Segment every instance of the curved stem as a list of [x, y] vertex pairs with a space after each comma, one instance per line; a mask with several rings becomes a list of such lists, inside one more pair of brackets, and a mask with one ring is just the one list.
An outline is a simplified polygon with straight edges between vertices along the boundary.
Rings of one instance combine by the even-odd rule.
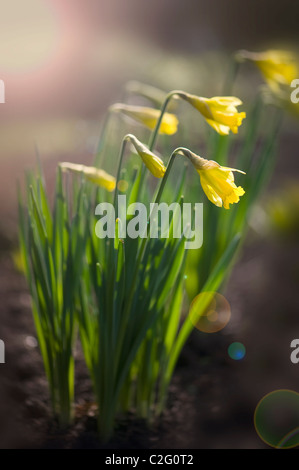
[[176, 91], [172, 91], [167, 95], [163, 104], [160, 111], [160, 115], [155, 127], [151, 135], [148, 145], [149, 149], [152, 151], [155, 145], [161, 125], [163, 118], [163, 117], [172, 98], [180, 92]]
[[123, 139], [122, 142], [119, 156], [119, 160], [117, 173], [116, 178], [116, 183], [114, 197], [114, 202], [115, 212], [117, 208], [118, 184], [119, 183], [122, 166], [124, 156], [127, 143], [131, 141], [134, 141], [135, 137], [134, 135], [130, 134], [126, 134]]
[[114, 197], [114, 207], [116, 208], [118, 192], [118, 185], [120, 178], [121, 170], [126, 147], [128, 141], [130, 140], [131, 134], [126, 134], [122, 141], [119, 157], [119, 160], [117, 173], [116, 178], [116, 183]]
[[156, 196], [154, 202], [158, 204], [160, 202], [163, 191], [169, 175], [174, 162], [174, 160], [177, 155], [181, 149], [180, 148], [173, 151], [175, 152], [172, 153], [167, 166], [164, 176], [160, 184], [157, 195]]
[[[118, 216], [118, 184], [120, 177], [121, 169], [127, 143], [130, 139], [130, 133], [123, 138], [120, 151], [118, 167], [116, 179], [116, 183], [114, 195], [114, 200], [113, 204], [114, 208], [114, 214]], [[108, 253], [109, 265], [113, 267], [114, 266], [113, 261], [113, 256], [114, 244], [110, 242], [108, 250]], [[109, 285], [112, 289], [113, 283], [113, 278], [115, 274], [113, 269], [111, 269], [109, 279]]]
[[[184, 147], [180, 147], [176, 149], [171, 155], [168, 163], [166, 171], [162, 180], [153, 204], [159, 204], [166, 183], [172, 167], [176, 156], [184, 151], [188, 152], [188, 149], [182, 148]], [[127, 307], [128, 310], [130, 308], [134, 293], [134, 289], [136, 282], [138, 274], [139, 266], [141, 264], [147, 240], [148, 240], [148, 232], [146, 237], [142, 238], [142, 242], [138, 253], [136, 265], [130, 292]], [[153, 208], [147, 220], [150, 221], [153, 210]]]
[[[151, 135], [148, 143], [148, 147], [150, 151], [154, 151], [153, 150], [155, 146], [161, 125], [163, 118], [163, 117], [167, 110], [167, 108], [172, 98], [176, 96], [180, 96], [181, 91], [177, 90], [172, 90], [174, 91], [169, 92], [166, 97], [161, 107], [159, 119], [158, 119], [154, 129]], [[139, 191], [142, 186], [143, 185], [146, 173], [146, 170], [143, 166], [141, 169], [141, 174], [139, 186]], [[138, 190], [138, 194], [139, 196], [139, 192]]]
[[[126, 146], [131, 137], [131, 134], [127, 134], [123, 139], [122, 142], [119, 157], [118, 169], [117, 172], [115, 189], [114, 196], [113, 207], [114, 205], [114, 214], [118, 216], [118, 185], [120, 177], [123, 160], [125, 152]], [[113, 254], [114, 244], [110, 243], [108, 250], [109, 252], [108, 254], [110, 267], [111, 266], [113, 266]], [[113, 286], [113, 277], [115, 274], [112, 268], [111, 270], [109, 282], [110, 286]]]
[[[148, 232], [146, 237], [142, 239], [142, 242], [138, 254], [130, 290], [128, 298], [123, 314], [124, 324], [125, 324], [129, 314], [133, 299], [134, 295], [134, 291], [139, 271], [139, 267], [142, 261], [146, 246], [146, 243], [148, 239]], [[154, 200], [154, 204], [158, 204], [160, 202], [163, 191], [167, 180], [174, 162], [175, 157], [179, 154], [185, 155], [189, 150], [182, 147], [179, 147], [171, 154], [164, 177], [163, 178], [156, 196]], [[121, 377], [117, 383], [114, 397], [115, 401], [122, 386], [123, 379], [126, 375], [126, 366], [121, 372]], [[118, 365], [119, 357], [121, 349], [121, 342], [119, 342], [118, 347], [118, 354], [116, 354], [117, 359], [116, 361], [117, 367]], [[150, 221], [152, 210], [147, 220]]]
[[[142, 238], [142, 242], [137, 254], [137, 259], [130, 289], [127, 302], [123, 314], [123, 320], [125, 324], [130, 311], [134, 295], [134, 292], [138, 275], [139, 269], [144, 253], [148, 236], [148, 232], [146, 237]], [[164, 176], [162, 180], [156, 197], [154, 202], [159, 203], [169, 174], [174, 161], [174, 159], [178, 152], [175, 150], [170, 157], [168, 165]], [[116, 357], [116, 361], [117, 367], [119, 360], [121, 348], [121, 341], [119, 341], [117, 351], [115, 355]], [[121, 386], [121, 383], [117, 383], [117, 390], [120, 390]], [[150, 219], [152, 211], [147, 219], [150, 220]], [[124, 372], [121, 374], [122, 378], [125, 374]], [[125, 136], [128, 138], [130, 136]]]

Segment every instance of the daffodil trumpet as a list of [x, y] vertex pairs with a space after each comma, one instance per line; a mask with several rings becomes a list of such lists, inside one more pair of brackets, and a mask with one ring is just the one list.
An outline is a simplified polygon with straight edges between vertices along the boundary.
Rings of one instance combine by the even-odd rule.
[[[238, 113], [237, 106], [243, 104], [241, 100], [233, 96], [223, 97], [214, 97], [210, 99], [196, 96], [180, 90], [174, 90], [168, 93], [161, 108], [159, 117], [157, 120], [149, 141], [148, 147], [151, 152], [154, 148], [165, 114], [167, 114], [167, 109], [171, 100], [180, 98], [188, 102], [202, 114], [210, 126], [214, 128], [220, 135], [228, 135], [230, 130], [234, 133], [238, 133], [238, 128], [241, 126], [243, 119], [247, 117], [245, 112]], [[144, 170], [141, 174], [141, 185], [143, 184], [145, 173]]]
[[[240, 185], [238, 188], [234, 182], [234, 171], [245, 174], [243, 171], [222, 166], [211, 160], [207, 160], [195, 154], [188, 149], [183, 147], [179, 147], [172, 152], [163, 178], [160, 184], [154, 203], [156, 204], [160, 202], [163, 191], [175, 159], [177, 155], [182, 155], [187, 157], [191, 162], [199, 174], [202, 187], [206, 195], [211, 202], [218, 207], [223, 207], [226, 209], [230, 209], [229, 205], [235, 203], [239, 202], [241, 196], [245, 194], [244, 190]], [[144, 252], [146, 243], [146, 238], [144, 238], [140, 247], [137, 265], [142, 262]]]
[[245, 50], [241, 50], [236, 53], [235, 57], [237, 62], [242, 62], [246, 60], [253, 62], [257, 66], [268, 85], [274, 93], [278, 93], [281, 91], [281, 87], [289, 87], [294, 79], [298, 78], [298, 74], [299, 72], [295, 57], [291, 52], [282, 50], [269, 50], [262, 52], [250, 52]]
[[[160, 117], [160, 110], [154, 108], [142, 106], [129, 105], [120, 103], [116, 103], [109, 108], [111, 112], [119, 112], [125, 115], [142, 124], [151, 130], [154, 130], [158, 121]], [[177, 132], [178, 125], [178, 121], [177, 117], [173, 114], [169, 113], [164, 113], [159, 127], [159, 131], [161, 134], [172, 135]]]
[[191, 162], [200, 176], [201, 186], [207, 197], [212, 203], [218, 207], [224, 207], [225, 209], [229, 209], [231, 204], [239, 202], [241, 195], [242, 197], [245, 193], [244, 189], [240, 186], [237, 187], [234, 181], [234, 177], [233, 172], [238, 172], [244, 174], [246, 173], [240, 170], [222, 166], [214, 161], [205, 159], [185, 148], [179, 148], [174, 151], [173, 155], [178, 154], [186, 156]]
[[246, 113], [237, 111], [238, 106], [242, 105], [242, 101], [238, 98], [233, 96], [223, 96], [208, 98], [206, 98], [195, 95], [179, 90], [172, 90], [166, 97], [160, 112], [160, 117], [152, 134], [149, 143], [149, 149], [153, 150], [163, 118], [163, 117], [172, 98], [179, 98], [189, 103], [203, 115], [209, 125], [221, 135], [229, 135], [230, 130], [236, 134], [243, 121], [246, 117]]
[[155, 201], [155, 203], [159, 203], [167, 180], [175, 159], [177, 155], [186, 156], [191, 162], [199, 174], [202, 187], [209, 200], [218, 207], [223, 207], [226, 209], [230, 209], [229, 205], [238, 202], [240, 197], [246, 193], [241, 186], [237, 187], [234, 181], [234, 177], [233, 172], [245, 173], [244, 171], [222, 166], [214, 161], [205, 159], [197, 155], [188, 149], [183, 147], [179, 147], [173, 151], [169, 160], [164, 177], [161, 182]]
[[236, 135], [238, 132], [238, 128], [242, 125], [242, 121], [246, 118], [246, 112], [238, 112], [237, 107], [243, 104], [239, 98], [232, 96], [216, 96], [211, 98], [207, 98], [198, 96], [183, 92], [180, 92], [179, 96], [190, 104], [202, 114], [208, 124], [221, 135], [228, 135], [231, 130]]
[[166, 172], [166, 168], [161, 158], [154, 153], [144, 144], [140, 141], [132, 134], [127, 134], [123, 139], [120, 152], [119, 161], [116, 180], [116, 188], [114, 198], [115, 207], [117, 203], [118, 188], [118, 184], [120, 179], [120, 174], [123, 162], [126, 146], [130, 142], [139, 156], [142, 160], [145, 166], [152, 174], [154, 176], [158, 178], [162, 178]]
[[120, 153], [119, 163], [117, 177], [117, 183], [118, 183], [120, 175], [123, 159], [124, 154], [127, 143], [131, 143], [137, 153], [140, 157], [147, 168], [152, 174], [154, 176], [158, 178], [162, 178], [165, 174], [166, 168], [161, 158], [154, 153], [144, 144], [140, 141], [132, 134], [127, 134], [123, 139], [122, 145]]

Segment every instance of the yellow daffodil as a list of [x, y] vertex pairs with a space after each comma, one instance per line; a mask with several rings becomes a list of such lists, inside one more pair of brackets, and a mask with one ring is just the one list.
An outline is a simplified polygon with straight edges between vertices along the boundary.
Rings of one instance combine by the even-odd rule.
[[261, 53], [257, 53], [245, 51], [239, 51], [236, 56], [237, 60], [241, 61], [244, 60], [249, 60], [256, 64], [256, 65], [260, 70], [264, 78], [270, 87], [274, 92], [279, 92], [281, 86], [290, 86], [293, 80], [298, 77], [299, 71], [296, 63], [295, 58], [291, 52], [280, 50], [269, 50]]
[[220, 135], [228, 135], [230, 130], [234, 133], [238, 133], [238, 127], [241, 126], [243, 119], [247, 117], [245, 112], [238, 112], [237, 107], [242, 104], [241, 100], [232, 96], [214, 97], [210, 99], [182, 92], [178, 92], [178, 96], [188, 102], [202, 114], [210, 126], [214, 128]]
[[[116, 104], [112, 106], [111, 105], [110, 110], [116, 112], [120, 112], [128, 116], [152, 130], [154, 129], [160, 116], [160, 110], [148, 107], [137, 106], [122, 104]], [[164, 113], [162, 121], [159, 132], [161, 134], [174, 135], [177, 131], [178, 125], [178, 121], [177, 117], [173, 114], [168, 113]]]
[[158, 178], [162, 178], [165, 174], [166, 168], [163, 162], [159, 157], [149, 150], [147, 146], [142, 143], [133, 135], [129, 134], [126, 137], [132, 144], [146, 166], [153, 175]]
[[106, 189], [110, 192], [114, 190], [116, 183], [115, 178], [103, 170], [99, 169], [95, 167], [87, 166], [79, 164], [76, 164], [65, 162], [61, 163], [60, 162], [60, 166], [64, 171], [67, 170], [74, 172], [83, 174], [88, 180]]
[[189, 158], [199, 174], [202, 187], [209, 200], [218, 207], [223, 207], [226, 209], [230, 209], [229, 205], [235, 203], [239, 202], [239, 197], [245, 194], [244, 189], [240, 186], [237, 187], [234, 181], [234, 177], [233, 172], [236, 171], [245, 174], [245, 173], [239, 170], [221, 166], [217, 162], [202, 158], [190, 151], [186, 149], [179, 152], [183, 154]]

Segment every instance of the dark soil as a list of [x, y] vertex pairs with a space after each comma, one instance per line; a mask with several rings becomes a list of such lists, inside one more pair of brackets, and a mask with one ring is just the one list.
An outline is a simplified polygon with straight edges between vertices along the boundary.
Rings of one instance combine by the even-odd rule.
[[[298, 382], [298, 367], [290, 362], [290, 341], [299, 335], [298, 309], [299, 298], [294, 298], [299, 277], [298, 244], [282, 244], [276, 241], [266, 242], [259, 241], [247, 246], [242, 259], [236, 267], [230, 282], [227, 297], [232, 307], [232, 322], [220, 333], [208, 335], [195, 331], [182, 355], [171, 387], [167, 409], [161, 421], [149, 430], [143, 422], [137, 421], [131, 416], [119, 420], [115, 437], [107, 448], [261, 448], [265, 445], [257, 437], [253, 424], [253, 413], [258, 402], [266, 393], [279, 388], [296, 389]], [[30, 308], [30, 299], [23, 276], [16, 271], [10, 258], [6, 255], [0, 259], [1, 334], [6, 346], [6, 364], [1, 366], [0, 448], [100, 448], [96, 433], [95, 407], [88, 377], [80, 351], [77, 358], [76, 413], [75, 424], [64, 433], [59, 432], [50, 415], [47, 385], [39, 352], [32, 338], [35, 334]], [[247, 354], [243, 361], [234, 361], [228, 357], [227, 348], [234, 341], [240, 341], [246, 346]]]
[[[114, 439], [108, 444], [107, 448], [178, 448], [263, 448], [267, 447], [258, 437], [253, 424], [254, 410], [260, 399], [268, 393], [278, 389], [298, 390], [299, 365], [292, 364], [290, 360], [290, 343], [295, 338], [299, 338], [299, 299], [298, 292], [299, 270], [299, 244], [294, 240], [280, 240], [276, 237], [261, 238], [250, 232], [240, 260], [233, 271], [226, 295], [232, 307], [232, 318], [229, 324], [222, 332], [208, 335], [195, 330], [182, 354], [171, 386], [167, 408], [160, 422], [150, 429], [132, 416], [123, 417], [119, 420]], [[74, 425], [65, 432], [59, 432], [51, 417], [47, 384], [40, 355], [34, 339], [35, 335], [30, 305], [30, 299], [23, 275], [16, 270], [9, 254], [11, 246], [5, 236], [1, 236], [0, 265], [0, 338], [4, 340], [6, 349], [6, 364], [0, 364], [0, 448], [100, 448], [96, 432], [95, 406], [88, 376], [81, 353], [77, 353], [76, 382], [76, 417]], [[282, 175], [287, 178], [299, 173], [299, 163], [292, 151], [296, 145], [296, 141], [287, 139], [283, 146], [283, 159], [279, 160], [273, 187], [281, 183]], [[227, 348], [234, 341], [242, 342], [246, 347], [246, 357], [239, 362], [229, 358]]]

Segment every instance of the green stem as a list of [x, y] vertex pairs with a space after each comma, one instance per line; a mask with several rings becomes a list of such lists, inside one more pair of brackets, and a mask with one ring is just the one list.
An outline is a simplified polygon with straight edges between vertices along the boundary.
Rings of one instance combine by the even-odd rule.
[[234, 83], [235, 83], [238, 73], [240, 66], [240, 62], [236, 60], [236, 56], [233, 56], [230, 61], [229, 68], [223, 88], [223, 95], [231, 95]]
[[[151, 152], [154, 148], [156, 143], [164, 115], [171, 100], [174, 96], [177, 96], [180, 91], [174, 90], [167, 94], [167, 95], [161, 107], [160, 114], [160, 115], [157, 121], [154, 129], [151, 135], [148, 143], [148, 147]], [[141, 171], [141, 175], [139, 185], [139, 189], [143, 186], [144, 180], [147, 173], [146, 172], [146, 168], [142, 166]], [[138, 190], [138, 194], [139, 196], [139, 192]]]
[[[201, 292], [216, 292], [223, 281], [227, 272], [231, 266], [234, 255], [235, 255], [240, 243], [240, 236], [238, 233], [231, 242], [227, 249], [216, 265], [208, 279], [203, 287]], [[165, 380], [166, 386], [169, 384], [180, 353], [188, 338], [194, 328], [194, 325], [190, 318], [189, 314], [184, 321], [181, 327], [178, 335], [173, 346], [165, 375]], [[197, 310], [197, 318], [199, 319], [209, 305], [209, 296], [203, 299]]]
[[[156, 196], [154, 202], [154, 204], [159, 204], [165, 186], [176, 156], [179, 152], [181, 148], [177, 149], [172, 153], [167, 166], [166, 171], [163, 178], [161, 182]], [[145, 246], [148, 238], [148, 234], [147, 232], [147, 237], [143, 238], [142, 241], [137, 260], [136, 268], [134, 277], [133, 278], [132, 288], [134, 288], [134, 285], [137, 278], [139, 265], [141, 263], [144, 252]], [[150, 221], [152, 215], [153, 209], [152, 210], [148, 218], [148, 221]]]
[[[123, 160], [125, 153], [126, 146], [131, 137], [130, 133], [123, 138], [120, 151], [118, 167], [116, 179], [116, 183], [114, 195], [114, 201], [113, 206], [114, 204], [115, 215], [119, 216], [118, 215], [118, 183], [119, 183]], [[115, 273], [114, 266], [114, 244], [110, 239], [109, 248], [109, 256], [108, 254], [109, 261], [109, 266], [111, 267], [110, 272], [108, 286], [108, 297], [111, 301], [111, 307], [113, 312], [113, 293]], [[113, 327], [111, 330], [113, 335]]]
[[163, 117], [172, 98], [179, 93], [181, 93], [176, 90], [172, 91], [167, 95], [163, 104], [160, 111], [160, 115], [155, 127], [152, 133], [149, 141], [148, 146], [151, 151], [154, 149], [158, 135], [161, 125], [163, 118]]
[[69, 426], [71, 422], [72, 418], [72, 409], [71, 397], [73, 394], [73, 390], [70, 389], [70, 385], [69, 380], [70, 369], [65, 366], [65, 362], [60, 352], [56, 358], [56, 363], [57, 395], [58, 399], [56, 407], [56, 411], [58, 415], [59, 426], [63, 429]]
[[[142, 239], [142, 242], [138, 254], [130, 290], [122, 318], [123, 324], [125, 326], [127, 322], [134, 295], [134, 293], [140, 265], [142, 262], [147, 240], [148, 240], [148, 232], [146, 237]], [[181, 149], [182, 148], [177, 148], [172, 154], [169, 160], [165, 174], [162, 180], [156, 197], [154, 203], [158, 204], [160, 200], [167, 180], [174, 161], [174, 159]], [[125, 334], [125, 327], [121, 329], [120, 336], [118, 339], [117, 349], [115, 353], [116, 360], [115, 363], [118, 366], [121, 354], [121, 350]], [[152, 210], [147, 220], [150, 221]], [[118, 384], [117, 390], [121, 388], [121, 384]]]
[[109, 402], [109, 407], [107, 402], [107, 406], [103, 406], [101, 410], [99, 410], [98, 423], [98, 427], [100, 438], [102, 443], [107, 443], [112, 436], [113, 432], [116, 412], [115, 408], [110, 406], [110, 399]]
[[114, 204], [115, 210], [117, 207], [118, 185], [120, 178], [121, 171], [126, 147], [126, 146], [131, 137], [131, 134], [127, 134], [123, 139], [122, 142], [119, 156], [119, 160], [117, 173], [116, 178], [116, 184], [114, 196]]
[[[137, 261], [135, 267], [134, 275], [127, 304], [126, 312], [129, 310], [133, 299], [135, 284], [136, 284], [139, 268], [139, 267], [142, 262], [147, 240], [148, 240], [148, 230], [147, 233], [147, 237], [142, 238], [142, 242], [140, 248], [138, 252]], [[162, 180], [160, 184], [159, 189], [156, 196], [153, 204], [159, 204], [165, 186], [176, 156], [183, 151], [188, 152], [188, 149], [183, 148], [179, 147], [172, 153], [168, 163], [166, 171]], [[150, 220], [154, 209], [152, 209], [148, 218], [148, 223]]]

